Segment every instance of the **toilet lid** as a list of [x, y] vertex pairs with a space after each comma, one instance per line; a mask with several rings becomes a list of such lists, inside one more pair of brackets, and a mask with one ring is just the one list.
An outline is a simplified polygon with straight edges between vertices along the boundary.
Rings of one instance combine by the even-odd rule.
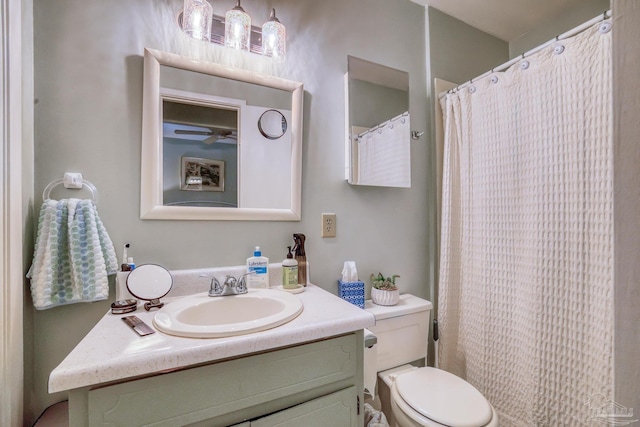
[[476, 388], [462, 379], [446, 371], [429, 367], [424, 367], [399, 375], [395, 381], [398, 392], [404, 401], [417, 412], [430, 419], [444, 425], [460, 427], [474, 427], [486, 425], [492, 419], [492, 410], [490, 404]]

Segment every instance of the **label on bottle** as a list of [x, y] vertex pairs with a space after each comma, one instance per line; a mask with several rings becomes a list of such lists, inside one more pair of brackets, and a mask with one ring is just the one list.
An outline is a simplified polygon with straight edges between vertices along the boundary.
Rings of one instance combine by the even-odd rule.
[[266, 265], [264, 266], [249, 266], [248, 271], [252, 271], [259, 275], [262, 274], [267, 274], [267, 269]]
[[283, 281], [282, 286], [286, 289], [293, 289], [297, 288], [298, 284], [298, 266], [283, 266], [282, 270], [283, 274]]
[[247, 271], [254, 273], [247, 277], [248, 281], [248, 286], [252, 288], [269, 288], [268, 261], [264, 256], [262, 259], [251, 258], [247, 260]]

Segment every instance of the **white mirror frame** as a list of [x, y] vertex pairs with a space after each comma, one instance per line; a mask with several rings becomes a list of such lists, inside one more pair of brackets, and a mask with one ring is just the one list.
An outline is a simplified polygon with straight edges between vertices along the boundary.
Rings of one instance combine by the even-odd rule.
[[[302, 143], [303, 103], [303, 87], [302, 83], [208, 62], [196, 60], [170, 53], [145, 48], [144, 57], [143, 106], [141, 165], [141, 194], [140, 215], [141, 219], [196, 220], [256, 220], [279, 221], [300, 221], [301, 215]], [[161, 65], [202, 73], [291, 92], [292, 96], [291, 139], [291, 207], [281, 209], [237, 208], [170, 206], [163, 205], [163, 194], [162, 181], [163, 171], [161, 102], [160, 89], [160, 69]]]

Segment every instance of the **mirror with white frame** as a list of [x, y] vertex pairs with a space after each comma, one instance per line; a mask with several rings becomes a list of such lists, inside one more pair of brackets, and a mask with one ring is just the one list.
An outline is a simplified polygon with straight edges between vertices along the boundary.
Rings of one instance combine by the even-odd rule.
[[141, 180], [141, 219], [208, 220], [301, 220], [301, 172], [303, 87], [301, 83], [145, 48], [144, 69]]

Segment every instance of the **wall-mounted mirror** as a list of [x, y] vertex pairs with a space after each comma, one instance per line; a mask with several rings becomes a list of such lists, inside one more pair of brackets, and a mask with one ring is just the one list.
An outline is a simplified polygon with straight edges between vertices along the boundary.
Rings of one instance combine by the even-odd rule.
[[351, 185], [363, 185], [407, 188], [411, 186], [410, 157], [410, 143], [411, 139], [409, 105], [409, 74], [405, 72], [348, 55], [348, 71], [345, 75], [346, 129], [345, 154], [345, 178]]
[[299, 220], [301, 204], [301, 168], [303, 87], [300, 83], [207, 62], [194, 60], [169, 53], [145, 49], [141, 179], [141, 219], [237, 220]]

